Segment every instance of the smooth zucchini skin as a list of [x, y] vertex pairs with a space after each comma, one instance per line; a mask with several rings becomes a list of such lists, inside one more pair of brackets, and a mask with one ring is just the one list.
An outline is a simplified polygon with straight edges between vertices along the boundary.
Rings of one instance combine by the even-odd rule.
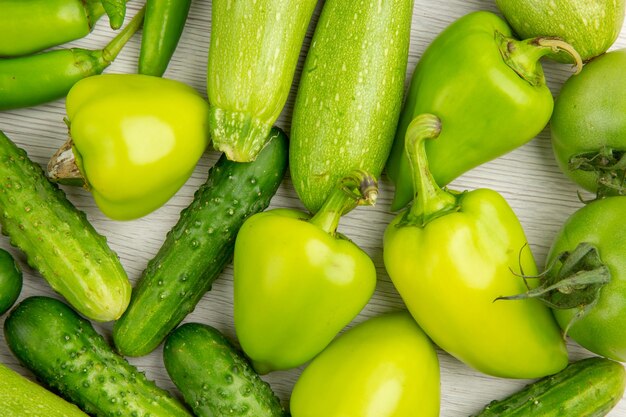
[[212, 0], [212, 17], [211, 40], [208, 59], [207, 88], [208, 99], [211, 106], [209, 124], [214, 147], [225, 153], [230, 160], [248, 162], [254, 159], [265, 145], [270, 129], [282, 111], [290, 90], [303, 41], [317, 0], [262, 0], [248, 1]]
[[267, 383], [262, 380], [242, 354], [217, 330], [209, 326], [196, 323], [187, 323], [174, 330], [166, 339], [163, 354], [165, 367], [172, 380], [183, 394], [184, 398], [198, 417], [218, 417], [232, 415], [243, 417], [284, 417], [288, 415]]
[[0, 204], [2, 233], [10, 237], [11, 244], [19, 249], [26, 255], [28, 264], [42, 275], [54, 290], [60, 294], [75, 308], [87, 318], [98, 321], [110, 321], [119, 318], [126, 308], [130, 300], [131, 288], [128, 278], [117, 256], [108, 246], [105, 237], [98, 234], [81, 210], [76, 209], [57, 186], [49, 182], [40, 166], [29, 160], [25, 151], [17, 147], [7, 136], [0, 132]]
[[90, 415], [101, 417], [119, 416], [130, 417], [192, 417], [188, 410], [166, 391], [158, 387], [122, 357], [118, 355], [94, 329], [89, 322], [81, 317], [63, 302], [47, 297], [38, 296], [25, 299], [12, 310], [4, 324], [4, 331], [7, 344], [16, 357], [46, 385]]
[[572, 363], [562, 371], [554, 375], [546, 377], [525, 387], [524, 389], [501, 401], [494, 401], [474, 417], [603, 417], [622, 399], [626, 382], [626, 373], [622, 364], [608, 359], [597, 357], [592, 357]]
[[7, 417], [89, 417], [74, 405], [69, 403], [56, 395], [0, 363], [0, 416]]
[[326, 0], [303, 69], [295, 105], [291, 130], [290, 169], [294, 187], [306, 208], [313, 212], [317, 211], [339, 179], [356, 169], [364, 170], [379, 177], [391, 148], [400, 112], [407, 64], [413, 0], [362, 1], [358, 0]]
[[224, 154], [210, 171], [207, 181], [196, 191], [193, 202], [181, 212], [179, 221], [168, 234], [163, 245], [155, 257], [149, 263], [141, 278], [135, 286], [129, 307], [122, 317], [114, 325], [113, 338], [117, 350], [127, 356], [142, 356], [154, 350], [171, 330], [175, 328], [196, 305], [232, 258], [236, 234], [246, 218], [266, 208], [281, 182], [287, 167], [287, 137], [280, 129], [275, 128], [271, 131], [268, 144], [254, 162], [240, 163], [229, 161]]

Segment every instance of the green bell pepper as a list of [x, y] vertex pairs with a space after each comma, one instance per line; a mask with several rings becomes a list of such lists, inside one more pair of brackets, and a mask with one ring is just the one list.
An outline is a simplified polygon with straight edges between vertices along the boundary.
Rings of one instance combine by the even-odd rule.
[[370, 257], [357, 246], [336, 232], [340, 217], [359, 204], [373, 204], [377, 195], [376, 180], [362, 171], [356, 171], [340, 181], [323, 206], [313, 218], [297, 210], [278, 209], [254, 215], [245, 222], [237, 235], [234, 254], [234, 318], [236, 333], [242, 348], [258, 372], [264, 373], [296, 367], [311, 359], [323, 349], [343, 327], [349, 323], [367, 303], [374, 291], [376, 282], [376, 270]]
[[553, 52], [563, 50], [571, 54], [582, 69], [579, 55], [567, 43], [551, 38], [537, 38], [521, 41], [512, 38], [511, 28], [494, 13], [481, 11], [466, 15], [452, 24], [437, 37], [427, 49], [416, 67], [400, 118], [395, 140], [386, 166], [387, 174], [397, 187], [391, 210], [397, 210], [407, 205], [413, 197], [412, 175], [404, 147], [405, 131], [415, 116], [425, 113], [436, 114], [446, 126], [437, 141], [427, 143], [426, 147], [432, 174], [439, 185], [445, 185], [466, 171], [515, 149], [535, 137], [548, 124], [553, 108], [553, 97], [546, 84], [542, 68], [539, 62], [540, 58]]
[[92, 193], [97, 204], [104, 214], [114, 219], [123, 220], [133, 219], [145, 215], [159, 207], [175, 194], [190, 176], [208, 144], [208, 104], [194, 89], [180, 82], [146, 75], [128, 74], [113, 74], [90, 77], [80, 81], [71, 89], [66, 100], [67, 118], [70, 133], [71, 153], [64, 147], [51, 160], [48, 169], [51, 178], [62, 182], [69, 178], [79, 179]]
[[416, 321], [438, 346], [472, 367], [489, 375], [512, 378], [535, 378], [558, 372], [567, 365], [567, 351], [559, 329], [548, 308], [536, 299], [513, 302], [494, 301], [502, 296], [517, 294], [526, 289], [525, 282], [519, 274], [535, 275], [537, 269], [519, 221], [503, 197], [495, 191], [484, 189], [461, 193], [442, 190], [435, 182], [428, 169], [425, 146], [426, 139], [437, 137], [442, 129], [440, 120], [435, 115], [425, 114], [417, 117], [409, 126], [406, 137], [406, 150], [412, 165], [417, 196], [411, 208], [397, 216], [387, 228], [384, 237], [384, 262], [391, 279]]
[[303, 372], [296, 383], [290, 401], [290, 410], [293, 417], [334, 417], [357, 416], [386, 417], [438, 417], [440, 405], [440, 377], [438, 357], [432, 343], [406, 311], [387, 314], [370, 319], [350, 329], [331, 343]]

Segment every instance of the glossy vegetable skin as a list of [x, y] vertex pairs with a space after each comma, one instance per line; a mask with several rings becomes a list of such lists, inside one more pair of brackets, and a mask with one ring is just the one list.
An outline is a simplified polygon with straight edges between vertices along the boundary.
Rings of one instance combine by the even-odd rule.
[[546, 126], [553, 111], [553, 97], [546, 84], [539, 59], [554, 50], [567, 49], [570, 53], [575, 54], [567, 44], [551, 39], [538, 38], [521, 41], [512, 38], [511, 30], [501, 18], [491, 12], [479, 11], [463, 16], [445, 29], [427, 48], [415, 69], [399, 122], [393, 147], [385, 170], [396, 187], [391, 210], [400, 210], [413, 199], [413, 188], [409, 163], [404, 148], [404, 137], [410, 123], [418, 114], [431, 113], [440, 118], [445, 126], [438, 140], [426, 144], [431, 172], [437, 183], [443, 186], [470, 169], [504, 154], [528, 142]]
[[152, 259], [135, 287], [129, 307], [114, 327], [113, 338], [118, 351], [125, 355], [142, 356], [156, 348], [170, 331], [191, 312], [224, 268], [232, 259], [236, 235], [245, 219], [267, 207], [283, 178], [287, 163], [287, 136], [275, 127], [268, 142], [255, 161], [248, 163], [238, 163], [230, 161], [223, 155], [209, 172], [206, 183], [195, 193], [193, 203], [182, 212], [179, 220], [167, 236], [157, 255]]
[[0, 60], [0, 110], [33, 106], [52, 101], [66, 96], [74, 84], [83, 79], [103, 72], [112, 62], [125, 44], [142, 25], [144, 12], [142, 8], [129, 24], [102, 50], [89, 50], [76, 48], [55, 50], [27, 56]]
[[104, 13], [101, 0], [0, 0], [0, 57], [6, 57], [30, 54], [83, 37], [89, 34], [97, 21]]
[[419, 417], [438, 417], [440, 407], [439, 364], [436, 352], [431, 342], [407, 312], [394, 312], [370, 319], [350, 329], [336, 339], [306, 367], [294, 386], [290, 402], [292, 417], [332, 417], [355, 416], [397, 417], [414, 417], [418, 409]]
[[382, 2], [363, 2], [359, 0], [330, 0], [325, 2], [307, 55], [298, 89], [291, 129], [290, 158], [290, 172], [295, 190], [307, 209], [314, 213], [320, 208], [338, 180], [357, 168], [369, 172], [376, 178], [380, 175], [390, 151], [401, 107], [407, 63], [413, 5], [413, 0], [390, 0]]
[[558, 372], [567, 365], [567, 353], [561, 333], [548, 308], [536, 300], [496, 301], [500, 296], [515, 295], [526, 288], [520, 273], [532, 275], [537, 271], [520, 222], [513, 211], [501, 195], [489, 189], [481, 189], [460, 193], [439, 189], [428, 169], [425, 147], [425, 140], [438, 140], [437, 135], [447, 128], [434, 115], [425, 114], [417, 117], [409, 126], [406, 137], [407, 151], [413, 168], [417, 197], [410, 209], [399, 214], [386, 229], [384, 236], [384, 264], [393, 283], [413, 316], [421, 327], [438, 346], [468, 365], [488, 375], [510, 378], [537, 378]]
[[0, 132], [0, 177], [4, 179], [0, 184], [0, 208], [4, 214], [0, 219], [3, 233], [9, 236], [12, 244], [26, 254], [28, 264], [42, 275], [54, 290], [63, 296], [84, 316], [96, 321], [110, 321], [119, 318], [129, 303], [131, 288], [128, 278], [117, 256], [107, 245], [105, 237], [99, 235], [87, 219], [84, 213], [76, 209], [57, 186], [47, 180], [40, 166], [28, 159], [27, 154]]
[[604, 358], [592, 357], [571, 364], [558, 374], [546, 377], [527, 386], [522, 390], [503, 400], [492, 402], [475, 417], [550, 417], [573, 416], [601, 417], [607, 415], [615, 406], [623, 396], [626, 383], [626, 374], [622, 364]]
[[[196, 90], [178, 81], [136, 74], [107, 74], [85, 79], [75, 85], [69, 93], [66, 102], [67, 115], [74, 159], [86, 186], [92, 193], [97, 204], [104, 214], [116, 220], [128, 220], [143, 216], [158, 208], [170, 199], [189, 178], [209, 142], [208, 122], [208, 104]], [[51, 165], [49, 175], [55, 178], [57, 169]]]
[[33, 417], [40, 416], [44, 409], [46, 417], [89, 417], [74, 405], [69, 403], [46, 389], [24, 377], [11, 369], [0, 363], [0, 415], [7, 416], [14, 416]]
[[566, 81], [559, 94], [551, 121], [551, 137], [554, 153], [559, 166], [568, 177], [586, 190], [597, 193], [601, 196], [626, 194], [626, 80], [623, 75], [626, 70], [626, 48], [607, 53], [586, 64], [581, 74]]
[[170, 377], [182, 393], [186, 401], [192, 408], [197, 417], [211, 417], [230, 414], [242, 417], [287, 417], [278, 399], [272, 391], [271, 387], [257, 375], [248, 361], [216, 328], [196, 323], [186, 323], [175, 330], [167, 337], [164, 347], [163, 355], [165, 366]]
[[191, 0], [147, 0], [145, 19], [142, 32], [142, 39], [138, 67], [138, 73], [148, 75], [159, 76], [163, 75], [175, 50], [183, 30], [191, 4]]
[[[497, 5], [517, 34], [524, 38], [539, 36], [553, 36], [558, 37], [571, 44], [580, 55], [583, 60], [587, 61], [606, 52], [618, 37], [624, 20], [625, 0], [608, 0], [600, 1], [578, 0], [496, 0]], [[571, 57], [563, 54], [559, 54], [551, 56], [562, 62], [572, 62]]]
[[10, 253], [0, 248], [0, 315], [4, 314], [16, 301], [21, 291], [23, 282], [22, 273], [18, 265], [15, 261]]
[[263, 373], [296, 367], [311, 359], [323, 349], [343, 327], [349, 323], [367, 303], [374, 291], [376, 282], [376, 270], [370, 257], [356, 245], [336, 232], [340, 217], [359, 204], [373, 204], [378, 192], [375, 181], [368, 173], [355, 172], [338, 183], [336, 188], [320, 211], [311, 220], [305, 213], [290, 209], [276, 209], [257, 214], [245, 221], [236, 238], [234, 257], [234, 318], [236, 333], [242, 348], [258, 372]]
[[114, 352], [104, 339], [93, 328], [89, 322], [78, 315], [67, 305], [55, 299], [39, 296], [27, 298], [11, 311], [4, 324], [4, 331], [7, 344], [15, 356], [43, 382], [69, 401], [77, 405], [88, 414], [99, 417], [120, 416], [139, 416], [152, 415], [162, 417], [192, 417], [191, 413], [166, 391], [158, 387], [125, 359]]
[[249, 1], [213, 0], [212, 5], [211, 26], [211, 41], [208, 58], [207, 83], [208, 100], [211, 106], [210, 125], [214, 147], [227, 155], [228, 159], [239, 162], [253, 161], [266, 143], [270, 130], [280, 114], [288, 97], [303, 41], [317, 0], [263, 0]]
[[580, 209], [570, 216], [556, 236], [549, 253], [541, 287], [527, 295], [537, 296], [553, 308], [554, 314], [559, 324], [573, 340], [594, 353], [622, 362], [626, 361], [626, 259], [624, 255], [626, 248], [626, 231], [623, 227], [623, 218], [626, 208], [626, 197], [616, 196], [594, 201]]

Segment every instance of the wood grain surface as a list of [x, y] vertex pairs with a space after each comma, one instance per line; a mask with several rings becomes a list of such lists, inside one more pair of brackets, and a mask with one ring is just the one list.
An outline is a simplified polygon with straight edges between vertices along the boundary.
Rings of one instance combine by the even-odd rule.
[[[567, 217], [581, 206], [577, 194], [577, 187], [560, 172], [553, 158], [548, 130], [544, 130], [536, 139], [509, 154], [473, 170], [455, 181], [450, 187], [456, 189], [492, 188], [503, 194], [520, 218], [539, 266], [543, 265], [548, 249], [555, 234]], [[205, 179], [209, 167], [219, 158], [216, 152], [207, 150], [188, 182], [165, 206], [145, 217], [134, 221], [118, 222], [107, 219], [96, 207], [90, 194], [82, 189], [64, 187], [71, 201], [86, 213], [97, 230], [108, 237], [108, 242], [118, 254], [133, 283], [137, 280], [148, 262], [156, 253], [163, 241], [166, 233], [176, 223], [180, 211], [190, 203], [194, 192]], [[381, 193], [377, 206], [358, 208], [343, 219], [339, 229], [365, 250], [374, 259], [378, 273], [378, 283], [375, 295], [353, 324], [380, 313], [403, 308], [403, 304], [384, 269], [382, 258], [382, 234], [393, 215], [389, 210], [392, 193], [392, 184], [384, 176], [381, 181]], [[503, 397], [521, 388], [527, 381], [499, 379], [486, 376], [470, 369], [445, 353], [439, 351], [442, 396], [441, 417], [467, 416], [476, 412], [491, 400]], [[43, 165], [66, 138], [64, 99], [33, 108], [0, 112], [0, 129], [19, 145], [25, 148], [33, 160]], [[206, 71], [211, 22], [211, 4], [209, 0], [194, 0], [182, 39], [165, 76], [185, 82], [206, 96]], [[475, 10], [497, 11], [493, 0], [415, 0], [407, 82], [425, 48], [439, 32], [458, 17]], [[222, 330], [231, 340], [235, 339], [232, 310], [232, 267], [229, 265], [187, 320], [210, 324]], [[15, 255], [24, 270], [24, 286], [20, 299], [32, 295], [45, 295], [57, 297], [42, 278], [25, 264], [24, 256], [11, 248], [6, 237], [1, 237], [0, 245]], [[161, 386], [178, 394], [163, 367], [161, 347], [146, 357], [129, 359]], [[140, 36], [134, 36], [107, 73], [136, 73]], [[265, 377], [286, 405], [292, 387], [301, 369], [273, 373]], [[89, 36], [70, 45], [90, 48], [102, 48], [113, 35], [104, 17]], [[570, 66], [547, 62], [544, 66], [551, 89], [556, 96], [561, 85], [573, 73]], [[289, 179], [285, 178], [270, 207], [302, 208]], [[17, 362], [0, 334], [0, 361], [23, 374], [33, 376]], [[298, 76], [296, 76], [288, 102], [278, 122], [285, 130], [289, 129]], [[570, 341], [568, 345], [571, 361], [588, 356], [588, 352]], [[303, 61], [317, 17], [313, 18], [300, 59], [299, 71]], [[623, 400], [609, 415], [626, 417], [626, 400]], [[110, 341], [112, 325], [108, 324], [95, 326]], [[626, 29], [611, 49], [626, 47]], [[133, 0], [129, 4], [128, 20], [142, 5]], [[319, 14], [321, 1], [315, 15]]]

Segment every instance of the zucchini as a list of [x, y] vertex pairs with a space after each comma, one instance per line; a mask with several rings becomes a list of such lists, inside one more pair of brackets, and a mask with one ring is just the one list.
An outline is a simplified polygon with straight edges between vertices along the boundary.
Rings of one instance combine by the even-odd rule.
[[5, 337], [9, 347], [16, 357], [46, 385], [89, 414], [100, 417], [118, 416], [133, 417], [157, 416], [162, 417], [192, 417], [185, 407], [164, 390], [158, 387], [122, 357], [116, 354], [100, 335], [96, 332], [89, 322], [81, 317], [63, 302], [48, 297], [38, 296], [25, 299], [12, 310], [4, 324]]
[[306, 208], [313, 212], [317, 211], [339, 179], [358, 169], [379, 177], [391, 148], [400, 112], [407, 65], [413, 0], [364, 1], [358, 0], [326, 0], [303, 69], [294, 109], [291, 131], [290, 168], [294, 187]]
[[126, 312], [114, 325], [113, 337], [117, 350], [127, 356], [142, 356], [155, 349], [170, 331], [176, 327], [194, 308], [232, 257], [236, 234], [246, 218], [266, 208], [284, 176], [287, 163], [287, 138], [280, 129], [276, 128], [271, 132], [268, 144], [254, 162], [240, 163], [229, 161], [224, 154], [210, 171], [206, 183], [198, 189], [190, 206], [181, 212], [179, 221], [168, 234], [159, 252], [150, 262], [134, 289], [130, 304]]
[[99, 235], [87, 219], [85, 214], [74, 207], [59, 188], [47, 180], [40, 166], [31, 161], [24, 150], [17, 147], [7, 136], [0, 132], [0, 203], [2, 232], [10, 237], [11, 243], [26, 254], [28, 264], [42, 275], [56, 292], [60, 294], [84, 316], [97, 321], [110, 321], [120, 317], [129, 303], [131, 288], [128, 278], [116, 255], [107, 245], [105, 237]]
[[195, 323], [186, 323], [175, 330], [166, 338], [163, 354], [165, 367], [172, 380], [182, 393], [186, 402], [191, 406], [196, 416], [205, 417], [232, 415], [243, 417], [282, 417], [287, 415], [268, 383], [262, 380], [242, 354], [217, 330], [209, 326]]
[[503, 400], [490, 402], [476, 417], [597, 417], [605, 416], [621, 399], [624, 393], [626, 381], [626, 374], [623, 365], [608, 359], [597, 357], [591, 357], [571, 364], [562, 371], [554, 375], [546, 377], [534, 383], [527, 386], [522, 390]]
[[89, 417], [74, 405], [67, 402], [61, 398], [0, 363], [0, 415], [7, 417]]
[[317, 0], [262, 0], [248, 1], [212, 0], [212, 13], [211, 41], [208, 58], [207, 89], [210, 111], [209, 124], [214, 147], [225, 153], [228, 159], [241, 162], [253, 161], [265, 144], [271, 128], [281, 112], [289, 94], [304, 37]]
[[0, 248], [0, 315], [4, 314], [16, 301], [21, 291], [23, 279], [21, 271], [11, 254]]

